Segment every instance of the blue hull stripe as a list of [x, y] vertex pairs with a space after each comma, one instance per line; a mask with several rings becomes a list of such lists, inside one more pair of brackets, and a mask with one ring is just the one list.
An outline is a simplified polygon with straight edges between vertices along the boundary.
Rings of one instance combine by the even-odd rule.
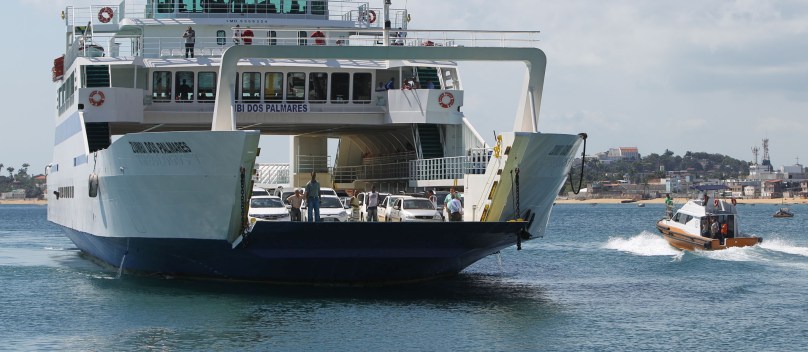
[[524, 227], [525, 223], [487, 222], [435, 223], [329, 223], [259, 222], [241, 244], [234, 249], [229, 242], [220, 240], [134, 238], [120, 238], [100, 237], [66, 228], [67, 235], [81, 250], [115, 267], [119, 266], [125, 253], [124, 269], [134, 272], [163, 274], [177, 276], [298, 283], [347, 284], [372, 284], [417, 281], [453, 275], [486, 256], [517, 243], [517, 235]]

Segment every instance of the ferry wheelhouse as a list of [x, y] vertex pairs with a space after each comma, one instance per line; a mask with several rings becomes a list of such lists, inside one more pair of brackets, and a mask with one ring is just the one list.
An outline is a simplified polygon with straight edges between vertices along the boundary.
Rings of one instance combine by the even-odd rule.
[[[536, 47], [538, 32], [453, 31], [411, 30], [408, 10], [353, 1], [228, 0], [131, 1], [65, 9], [65, 54], [54, 61], [53, 74], [57, 89], [57, 112], [53, 159], [48, 168], [48, 220], [60, 225], [81, 250], [112, 266], [129, 271], [232, 279], [327, 283], [379, 283], [412, 281], [452, 275], [483, 257], [544, 234], [553, 201], [586, 134], [576, 135], [539, 133], [537, 125], [547, 57]], [[455, 186], [464, 192], [465, 222], [433, 224], [293, 223], [248, 223], [246, 210], [253, 184], [304, 185], [315, 171], [321, 184], [340, 189], [364, 190], [378, 184], [381, 191], [412, 192]], [[458, 66], [459, 61], [525, 62], [527, 69], [513, 132], [498, 134], [496, 145], [487, 144], [464, 113], [464, 90]], [[255, 165], [258, 150], [260, 136], [281, 135], [290, 136], [289, 165]], [[328, 155], [328, 138], [340, 141], [333, 161]]]

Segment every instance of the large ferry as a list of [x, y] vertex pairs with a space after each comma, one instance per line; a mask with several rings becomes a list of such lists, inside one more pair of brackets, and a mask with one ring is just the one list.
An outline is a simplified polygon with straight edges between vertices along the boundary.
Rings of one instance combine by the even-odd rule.
[[[537, 46], [537, 32], [412, 30], [408, 10], [393, 8], [390, 0], [378, 5], [357, 1], [221, 0], [127, 0], [120, 3], [65, 8], [65, 54], [54, 61], [53, 76], [57, 91], [57, 111], [53, 159], [48, 168], [48, 219], [62, 227], [78, 248], [89, 256], [126, 272], [220, 279], [337, 284], [378, 284], [417, 281], [454, 275], [484, 257], [544, 234], [555, 198], [586, 135], [539, 133], [538, 120], [547, 58]], [[321, 184], [345, 189], [415, 192], [456, 187], [464, 192], [464, 222], [384, 223], [340, 222], [317, 223], [248, 221], [248, 203], [252, 188], [264, 172], [255, 164], [259, 152], [259, 138], [269, 136], [290, 136], [290, 163], [281, 168], [291, 186], [303, 186], [315, 171]], [[524, 62], [526, 71], [512, 132], [497, 134], [496, 145], [488, 145], [464, 114], [464, 90], [458, 64], [463, 61]], [[335, 157], [329, 158], [328, 139], [339, 140]]]

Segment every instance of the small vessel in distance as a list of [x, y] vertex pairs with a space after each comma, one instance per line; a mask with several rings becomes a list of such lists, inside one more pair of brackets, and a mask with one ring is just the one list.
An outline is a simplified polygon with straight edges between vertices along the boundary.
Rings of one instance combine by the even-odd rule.
[[[711, 202], [706, 195], [703, 199], [695, 200], [690, 200], [674, 213], [669, 209], [664, 217], [657, 222], [656, 227], [671, 246], [684, 250], [718, 250], [733, 247], [739, 247], [752, 246], [762, 242], [762, 238], [743, 234], [740, 227], [734, 199], [730, 203], [716, 198]], [[717, 230], [711, 231], [711, 227], [715, 221]]]
[[773, 217], [778, 218], [790, 218], [794, 216], [794, 215], [790, 210], [788, 207], [781, 207], [774, 215], [773, 213]]

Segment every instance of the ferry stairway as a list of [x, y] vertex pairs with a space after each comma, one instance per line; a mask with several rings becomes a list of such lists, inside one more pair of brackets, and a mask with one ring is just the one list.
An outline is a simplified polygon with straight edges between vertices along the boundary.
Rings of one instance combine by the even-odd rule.
[[437, 68], [433, 67], [416, 67], [418, 84], [421, 88], [425, 88], [428, 86], [428, 82], [433, 82], [435, 89], [440, 89], [440, 80], [439, 80]]
[[418, 124], [418, 131], [422, 156], [420, 157], [423, 159], [444, 158], [443, 146], [441, 142], [441, 137], [439, 127], [434, 124]]
[[109, 65], [88, 65], [85, 72], [86, 76], [86, 85], [88, 88], [99, 87], [110, 87], [110, 82]]

